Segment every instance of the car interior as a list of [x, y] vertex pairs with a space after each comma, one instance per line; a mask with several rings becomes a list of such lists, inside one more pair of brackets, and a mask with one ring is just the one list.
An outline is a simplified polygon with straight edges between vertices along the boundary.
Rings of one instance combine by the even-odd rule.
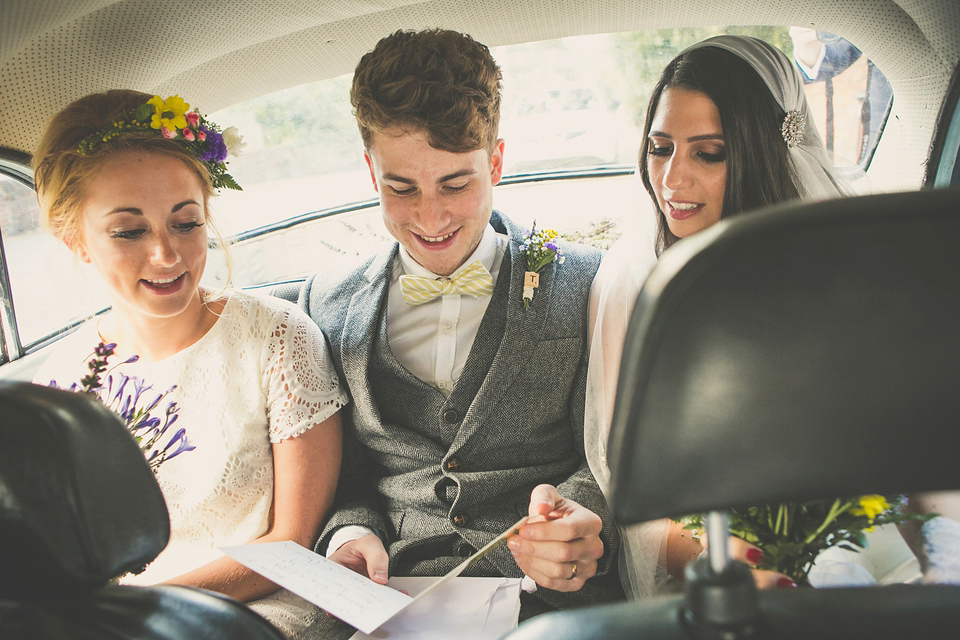
[[[504, 68], [504, 137], [510, 170], [494, 191], [494, 206], [606, 250], [626, 225], [649, 219], [649, 200], [635, 173], [640, 124], [652, 80], [682, 46], [716, 33], [753, 33], [796, 55], [791, 26], [841, 38], [862, 53], [863, 83], [848, 91], [851, 106], [818, 111], [862, 196], [839, 203], [789, 206], [716, 227], [668, 251], [645, 286], [632, 321], [618, 396], [611, 450], [615, 480], [612, 510], [623, 524], [751, 503], [859, 492], [957, 489], [956, 466], [960, 337], [954, 320], [960, 308], [960, 4], [954, 0], [521, 0], [257, 1], [185, 3], [179, 0], [5, 0], [0, 6], [0, 553], [0, 636], [15, 638], [281, 638], [260, 617], [227, 598], [183, 587], [121, 588], [109, 579], [149, 560], [165, 547], [165, 505], [139, 453], [129, 448], [118, 422], [77, 395], [27, 385], [57, 340], [108, 310], [109, 301], [68, 250], [41, 228], [29, 160], [47, 120], [68, 103], [91, 92], [122, 88], [183, 97], [225, 125], [237, 124], [249, 144], [230, 167], [245, 191], [220, 195], [213, 206], [233, 267], [218, 246], [210, 247], [210, 284], [237, 286], [295, 300], [305, 276], [349, 264], [392, 240], [385, 232], [346, 95], [355, 64], [379, 39], [398, 29], [448, 28], [468, 33], [491, 49]], [[952, 637], [960, 627], [960, 587], [907, 585], [883, 589], [756, 591], [731, 564], [687, 582], [688, 593], [658, 600], [551, 614], [524, 624], [509, 638]], [[750, 389], [717, 388], [710, 407], [689, 405], [677, 385], [697, 386], [725, 365], [753, 371]], [[744, 486], [744, 469], [755, 453], [735, 443], [762, 441], [769, 479]], [[757, 276], [750, 291], [722, 289], [724, 269]], [[670, 328], [706, 326], [705, 341], [690, 344]], [[591, 99], [546, 105], [559, 88]], [[876, 67], [890, 90], [880, 100], [870, 93]], [[830, 447], [851, 453], [841, 461], [820, 454]], [[536, 97], [542, 108], [522, 108]], [[703, 492], [705, 476], [716, 492]]]

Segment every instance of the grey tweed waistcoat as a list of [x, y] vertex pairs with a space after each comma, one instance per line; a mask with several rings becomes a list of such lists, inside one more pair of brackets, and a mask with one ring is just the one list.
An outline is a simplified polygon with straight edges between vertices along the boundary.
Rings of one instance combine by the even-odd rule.
[[[458, 472], [464, 464], [450, 450], [464, 416], [473, 402], [491, 367], [506, 326], [510, 267], [510, 256], [505, 254], [497, 283], [460, 377], [449, 397], [415, 376], [399, 363], [389, 347], [385, 314], [381, 316], [370, 363], [371, 392], [383, 422], [397, 425], [421, 437], [407, 446], [400, 444], [400, 455], [407, 456], [404, 472], [419, 476], [417, 485], [434, 488], [432, 492], [413, 497], [406, 493], [388, 508], [394, 530], [390, 536], [402, 542], [392, 549], [394, 570], [415, 574], [433, 574], [445, 572], [461, 561], [475, 547], [464, 539], [459, 530], [468, 526], [471, 515], [460, 499], [461, 481]], [[478, 563], [473, 575], [501, 575], [501, 571], [489, 564]]]

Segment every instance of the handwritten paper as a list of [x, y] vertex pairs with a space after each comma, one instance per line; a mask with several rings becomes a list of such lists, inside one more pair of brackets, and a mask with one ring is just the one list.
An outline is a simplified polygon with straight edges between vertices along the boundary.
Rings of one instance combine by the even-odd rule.
[[291, 541], [284, 541], [221, 548], [227, 555], [279, 585], [297, 594], [335, 616], [366, 633], [370, 633], [413, 601], [411, 597], [387, 586], [380, 585], [357, 573], [308, 550]]
[[380, 585], [357, 573], [308, 550], [291, 541], [263, 543], [220, 548], [225, 554], [284, 588], [300, 596], [365, 633], [369, 634], [413, 602], [421, 599], [456, 577], [487, 554], [501, 541], [514, 533], [528, 520], [524, 517], [441, 578], [426, 578], [433, 581], [427, 586], [417, 586], [421, 590], [415, 599], [388, 586]]

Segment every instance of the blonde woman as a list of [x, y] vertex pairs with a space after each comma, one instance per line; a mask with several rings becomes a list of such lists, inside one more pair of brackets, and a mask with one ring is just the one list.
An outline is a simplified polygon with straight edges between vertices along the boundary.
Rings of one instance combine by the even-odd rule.
[[80, 261], [91, 264], [106, 283], [113, 310], [59, 342], [35, 380], [43, 384], [78, 380], [93, 349], [101, 342], [115, 344], [115, 363], [139, 356], [120, 370], [161, 391], [176, 387], [167, 397], [179, 406], [178, 421], [194, 449], [170, 459], [157, 468], [157, 478], [168, 505], [172, 531], [168, 546], [145, 571], [124, 581], [137, 584], [167, 583], [207, 588], [245, 601], [292, 637], [313, 620], [316, 608], [221, 554], [219, 546], [276, 540], [292, 540], [310, 549], [331, 505], [340, 465], [341, 441], [339, 409], [348, 401], [328, 356], [324, 337], [314, 323], [291, 304], [235, 291], [212, 292], [202, 286], [211, 222], [209, 203], [216, 187], [237, 187], [225, 168], [227, 137], [175, 95], [167, 100], [134, 91], [118, 90], [82, 97], [51, 118], [34, 158], [38, 197], [46, 227], [72, 250]]

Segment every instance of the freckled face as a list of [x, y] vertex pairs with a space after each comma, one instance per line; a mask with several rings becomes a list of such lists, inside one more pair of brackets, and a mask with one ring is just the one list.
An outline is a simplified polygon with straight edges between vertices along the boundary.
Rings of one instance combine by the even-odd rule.
[[722, 215], [727, 173], [725, 144], [719, 113], [713, 101], [702, 92], [673, 87], [665, 89], [661, 95], [648, 137], [647, 169], [659, 208], [663, 213], [671, 232], [681, 239], [717, 223]]
[[73, 247], [80, 259], [93, 265], [107, 284], [115, 309], [136, 318], [171, 318], [188, 311], [195, 311], [201, 303], [198, 288], [204, 270], [207, 251], [207, 240], [204, 195], [199, 178], [180, 160], [163, 154], [130, 151], [119, 153], [107, 161], [88, 186], [85, 200], [81, 206], [80, 237]]
[[379, 193], [384, 222], [387, 229], [421, 266], [438, 275], [449, 275], [461, 266], [477, 247], [492, 213], [492, 187], [498, 183], [502, 174], [503, 140], [499, 141], [492, 154], [484, 149], [461, 153], [455, 153], [432, 148], [421, 132], [405, 133], [397, 129], [374, 133], [372, 143], [365, 156], [375, 188]]

